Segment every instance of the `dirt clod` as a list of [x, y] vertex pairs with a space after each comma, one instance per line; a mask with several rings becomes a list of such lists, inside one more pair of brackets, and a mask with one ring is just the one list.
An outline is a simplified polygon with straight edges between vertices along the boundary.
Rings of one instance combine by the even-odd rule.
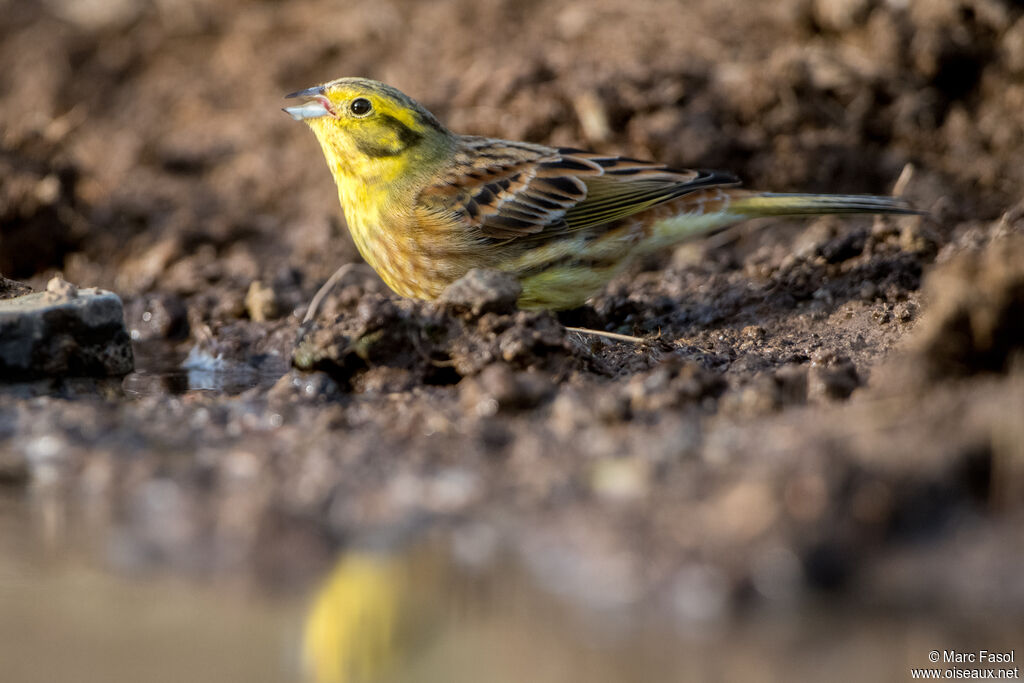
[[137, 297], [128, 304], [125, 314], [132, 339], [137, 341], [166, 340], [178, 341], [186, 339], [189, 335], [189, 324], [186, 305], [180, 297], [165, 293], [153, 293], [153, 294]]
[[839, 400], [847, 398], [861, 385], [862, 381], [852, 360], [848, 357], [829, 352], [812, 357], [807, 383], [807, 394], [812, 399], [826, 399]]
[[1006, 372], [1012, 361], [1024, 352], [1024, 238], [1015, 236], [991, 243], [984, 251], [964, 254], [936, 269], [926, 280], [925, 293], [933, 305], [918, 327], [916, 346], [924, 356], [933, 376], [940, 377], [950, 374], [967, 375], [979, 372]]
[[513, 411], [534, 408], [554, 393], [555, 387], [550, 378], [534, 373], [514, 370], [504, 364], [496, 363], [485, 367], [480, 374], [473, 378], [467, 378], [460, 383], [460, 396], [462, 403], [469, 411], [482, 416], [492, 415], [500, 411]]
[[472, 269], [461, 278], [447, 287], [441, 294], [438, 300], [440, 303], [449, 305], [454, 311], [467, 311], [476, 317], [486, 313], [509, 313], [513, 311], [517, 300], [521, 292], [521, 288], [517, 280], [511, 275], [492, 270]]

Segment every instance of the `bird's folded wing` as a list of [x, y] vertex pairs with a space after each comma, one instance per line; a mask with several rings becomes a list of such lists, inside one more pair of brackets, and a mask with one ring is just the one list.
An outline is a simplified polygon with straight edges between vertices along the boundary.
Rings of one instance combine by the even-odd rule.
[[442, 209], [455, 212], [457, 220], [478, 231], [481, 237], [498, 239], [539, 238], [608, 224], [693, 191], [711, 186], [737, 184], [737, 179], [726, 173], [673, 169], [663, 165], [610, 155], [602, 155], [569, 148], [557, 149], [535, 145], [478, 138], [466, 138], [449, 173], [441, 182], [426, 189], [420, 196], [421, 205], [434, 212]]

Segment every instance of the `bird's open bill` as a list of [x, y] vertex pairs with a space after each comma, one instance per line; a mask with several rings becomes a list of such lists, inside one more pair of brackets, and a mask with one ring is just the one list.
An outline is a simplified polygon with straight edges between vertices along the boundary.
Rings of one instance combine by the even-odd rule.
[[286, 99], [303, 97], [311, 99], [303, 104], [291, 107], [281, 109], [290, 115], [293, 119], [298, 120], [317, 118], [333, 114], [327, 106], [327, 99], [323, 95], [323, 86], [315, 86], [307, 89], [291, 93], [285, 96]]

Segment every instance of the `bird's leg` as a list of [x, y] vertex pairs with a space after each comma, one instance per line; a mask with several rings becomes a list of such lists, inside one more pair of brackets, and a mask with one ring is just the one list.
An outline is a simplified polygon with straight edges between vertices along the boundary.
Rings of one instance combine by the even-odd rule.
[[347, 263], [339, 267], [331, 277], [321, 286], [312, 299], [308, 307], [302, 323], [305, 324], [315, 318], [324, 299], [344, 276], [349, 273], [356, 264], [354, 263]]

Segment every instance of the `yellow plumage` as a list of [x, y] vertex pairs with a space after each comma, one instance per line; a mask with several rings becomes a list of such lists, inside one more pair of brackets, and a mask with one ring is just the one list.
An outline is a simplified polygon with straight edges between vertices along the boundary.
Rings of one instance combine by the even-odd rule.
[[336, 183], [350, 232], [362, 256], [399, 295], [430, 300], [472, 268], [491, 268], [514, 274], [524, 288], [518, 304], [526, 308], [566, 309], [581, 305], [637, 257], [752, 217], [838, 213], [917, 213], [900, 200], [891, 197], [760, 193], [738, 189], [736, 178], [727, 173], [674, 169], [661, 164], [579, 150], [453, 134], [424, 108], [392, 87], [368, 79], [344, 78], [291, 95], [307, 98], [305, 104], [284, 109], [297, 119], [306, 120], [317, 137]]

